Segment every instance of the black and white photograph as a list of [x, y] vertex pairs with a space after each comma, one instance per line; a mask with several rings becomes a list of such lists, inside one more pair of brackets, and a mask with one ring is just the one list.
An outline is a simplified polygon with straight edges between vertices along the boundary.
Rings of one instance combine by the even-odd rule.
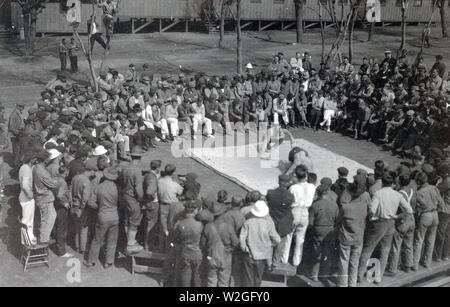
[[293, 288], [437, 288], [450, 287], [450, 0], [0, 0], [0, 287], [146, 287], [175, 303], [215, 304], [220, 303], [278, 303], [299, 292]]

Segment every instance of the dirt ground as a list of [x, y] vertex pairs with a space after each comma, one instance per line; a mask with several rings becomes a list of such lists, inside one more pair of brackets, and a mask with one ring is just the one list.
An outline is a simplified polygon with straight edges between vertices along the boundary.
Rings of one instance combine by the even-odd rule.
[[[136, 35], [116, 35], [112, 42], [112, 50], [107, 59], [103, 59], [102, 49], [96, 45], [94, 53], [96, 67], [113, 65], [120, 70], [125, 70], [131, 62], [140, 69], [143, 63], [149, 63], [157, 75], [163, 73], [179, 73], [181, 64], [183, 71], [202, 71], [208, 74], [235, 74], [235, 42], [233, 33], [226, 34], [224, 50], [216, 48], [218, 37], [214, 35], [191, 33], [138, 34]], [[18, 208], [17, 201], [14, 199], [0, 208], [0, 286], [157, 286], [155, 279], [147, 275], [131, 275], [125, 258], [119, 259], [116, 268], [105, 271], [99, 266], [93, 269], [82, 268], [81, 275], [82, 283], [69, 283], [66, 278], [68, 267], [65, 259], [60, 259], [51, 253], [51, 268], [36, 268], [24, 273], [18, 259], [20, 252], [15, 218]], [[22, 57], [23, 44], [12, 41], [0, 41], [0, 99], [7, 107], [7, 114], [15, 102], [22, 101], [30, 105], [38, 99], [43, 87], [59, 70], [59, 62], [57, 50], [60, 37], [44, 37], [37, 42], [38, 49], [35, 56], [31, 58]], [[298, 51], [310, 50], [315, 66], [320, 61], [320, 33], [316, 30], [309, 30], [305, 35], [304, 44], [292, 45], [296, 34], [292, 31], [244, 32], [243, 44], [244, 48], [244, 63], [250, 62], [257, 68], [268, 64], [273, 54], [282, 50], [288, 59]], [[292, 132], [295, 138], [303, 138], [372, 168], [375, 160], [382, 159], [392, 165], [398, 164], [399, 160], [372, 143], [354, 140], [337, 134], [321, 131], [315, 132], [310, 129], [298, 129]], [[189, 158], [174, 158], [170, 153], [170, 147], [166, 145], [153, 150], [146, 159], [160, 159], [167, 163], [174, 163], [181, 175], [194, 170], [198, 175], [204, 197], [215, 197], [218, 189], [227, 189], [230, 195], [244, 195], [246, 191]], [[354, 62], [358, 64], [363, 56], [373, 56], [382, 59], [384, 49], [397, 49], [400, 43], [400, 29], [396, 27], [376, 28], [375, 38], [371, 43], [365, 42], [368, 34], [364, 31], [355, 31]], [[450, 54], [448, 39], [444, 40], [439, 37], [439, 28], [432, 28], [432, 48], [425, 50], [425, 63], [431, 68], [435, 54], [442, 53], [448, 67]], [[408, 27], [407, 48], [412, 61], [419, 49], [419, 38], [422, 27]], [[80, 73], [69, 76], [75, 81], [83, 82], [88, 79], [88, 66], [80, 53], [79, 60]], [[327, 35], [331, 38], [331, 30]]]

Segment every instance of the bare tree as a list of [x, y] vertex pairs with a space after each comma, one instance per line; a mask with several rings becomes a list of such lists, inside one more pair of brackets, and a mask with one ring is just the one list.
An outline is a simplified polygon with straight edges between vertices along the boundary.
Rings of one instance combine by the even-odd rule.
[[407, 16], [406, 15], [408, 7], [408, 1], [406, 0], [402, 0], [401, 3], [401, 28], [402, 32], [401, 37], [401, 44], [399, 50], [403, 50], [405, 46], [406, 30], [406, 20]]
[[442, 36], [443, 38], [447, 38], [448, 36], [447, 30], [446, 15], [446, 6], [447, 1], [445, 0], [434, 0], [432, 1], [436, 1], [436, 5], [438, 6], [440, 12], [441, 26], [442, 32]]
[[226, 0], [222, 0], [221, 2], [220, 9], [221, 7], [220, 14], [220, 33], [219, 44], [219, 48], [223, 48], [223, 44], [225, 29], [225, 14], [226, 4]]
[[353, 32], [355, 24], [357, 18], [357, 14], [360, 6], [362, 2], [361, 0], [357, 0], [355, 1], [350, 1], [350, 15], [351, 13], [350, 19], [351, 17], [350, 22], [348, 30], [349, 34], [348, 43], [349, 41], [349, 53], [348, 57], [350, 62], [352, 61], [353, 53]]
[[235, 0], [236, 2], [236, 31], [237, 49], [236, 47], [237, 55], [237, 73], [241, 74], [242, 72], [242, 41], [241, 34], [242, 36], [241, 25], [241, 1], [243, 0]]
[[22, 13], [24, 20], [24, 27], [26, 46], [25, 51], [25, 55], [28, 56], [33, 55], [34, 51], [34, 39], [36, 35], [36, 23], [39, 15], [45, 8], [45, 3], [50, 0], [17, 0], [22, 9]]
[[294, 2], [295, 7], [296, 23], [296, 35], [297, 43], [301, 43], [303, 39], [303, 23], [304, 7], [305, 3], [306, 5], [306, 0], [293, 0]]
[[92, 30], [91, 32], [92, 23], [94, 22], [96, 14], [96, 8], [97, 8], [95, 0], [90, 0], [92, 1], [92, 5], [91, 22], [89, 29], [88, 27], [88, 32], [87, 49], [85, 46], [78, 32], [78, 28], [79, 24], [74, 24], [73, 26], [73, 30], [74, 28], [73, 34], [77, 39], [88, 62], [89, 67], [92, 80], [91, 84], [92, 84], [96, 92], [98, 92], [98, 86], [96, 74], [93, 65], [92, 55], [91, 40]]

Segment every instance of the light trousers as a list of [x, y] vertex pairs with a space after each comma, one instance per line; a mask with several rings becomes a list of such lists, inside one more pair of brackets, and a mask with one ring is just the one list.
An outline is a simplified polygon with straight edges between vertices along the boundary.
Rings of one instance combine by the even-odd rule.
[[335, 111], [333, 110], [325, 110], [324, 113], [324, 121], [327, 126], [331, 126], [331, 121], [332, 119], [335, 115]]
[[[21, 222], [27, 226], [27, 232], [29, 237], [31, 241], [36, 241], [36, 238], [33, 231], [33, 227], [35, 210], [35, 202], [33, 198], [32, 200], [28, 201], [21, 201], [20, 204], [22, 208], [22, 217]], [[24, 243], [23, 238], [21, 240], [22, 244]]]
[[197, 115], [193, 117], [193, 131], [195, 135], [197, 133], [199, 124], [201, 125], [199, 126], [205, 125], [206, 135], [211, 135], [212, 133], [212, 123], [210, 119], [201, 116], [197, 116]]
[[54, 207], [53, 202], [41, 202], [37, 201], [36, 206], [40, 209], [41, 219], [40, 231], [40, 235], [39, 237], [41, 242], [46, 242], [50, 240], [50, 235], [54, 225], [57, 216], [56, 211]]
[[176, 118], [167, 118], [166, 120], [170, 128], [170, 132], [172, 136], [173, 137], [179, 136], [178, 135], [179, 127], [178, 123], [178, 119]]

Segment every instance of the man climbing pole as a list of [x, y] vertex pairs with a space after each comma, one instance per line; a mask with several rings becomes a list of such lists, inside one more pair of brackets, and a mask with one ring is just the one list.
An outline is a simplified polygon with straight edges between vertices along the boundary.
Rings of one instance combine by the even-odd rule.
[[98, 7], [100, 7], [103, 11], [103, 21], [105, 28], [106, 40], [107, 48], [109, 51], [110, 47], [110, 41], [112, 37], [113, 33], [114, 22], [115, 16], [117, 12], [118, 6], [118, 1], [110, 0], [99, 0]]

